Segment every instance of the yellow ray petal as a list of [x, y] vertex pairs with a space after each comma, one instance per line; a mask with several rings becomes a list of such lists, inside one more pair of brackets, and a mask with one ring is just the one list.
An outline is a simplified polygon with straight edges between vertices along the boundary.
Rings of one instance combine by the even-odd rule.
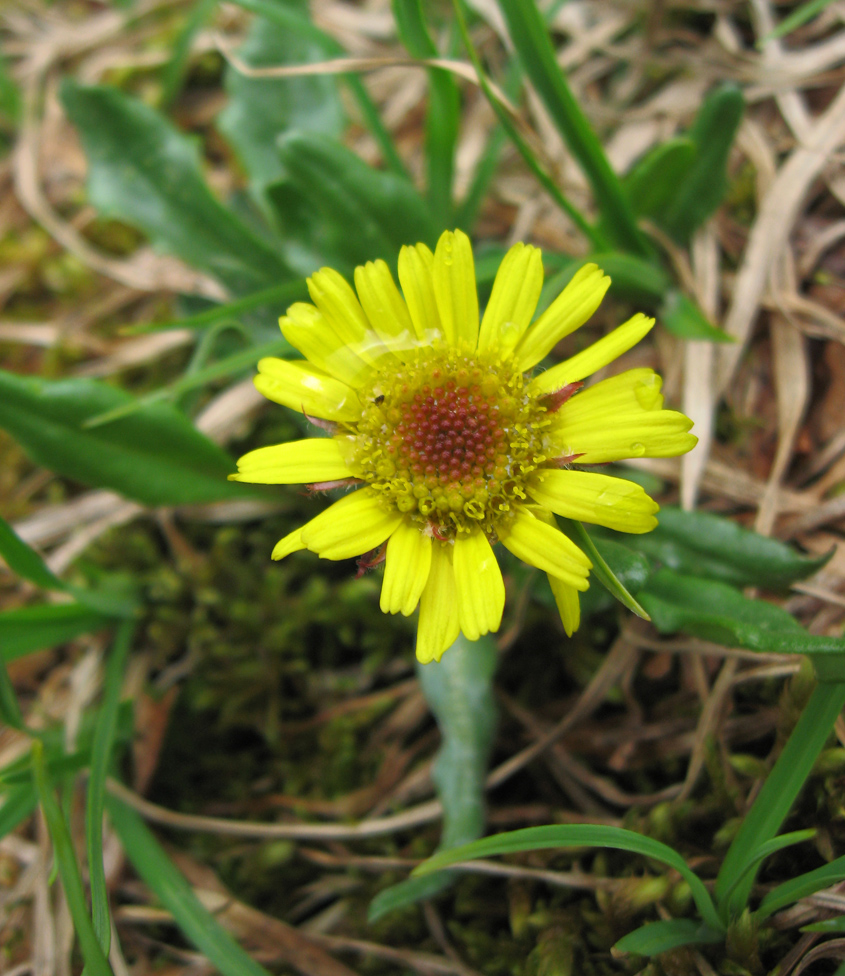
[[357, 389], [364, 385], [373, 374], [373, 367], [363, 359], [335, 333], [319, 310], [308, 303], [296, 303], [288, 309], [287, 315], [280, 319], [280, 327], [285, 338], [314, 365], [347, 385]]
[[274, 560], [279, 560], [294, 552], [302, 550], [306, 548], [301, 539], [301, 528], [297, 528], [282, 539], [277, 543], [272, 552], [271, 557]]
[[562, 580], [551, 575], [547, 576], [567, 637], [571, 637], [580, 625], [580, 601], [577, 589]]
[[523, 371], [530, 369], [543, 359], [559, 341], [579, 328], [591, 317], [600, 304], [610, 284], [610, 279], [594, 264], [587, 264], [578, 271], [560, 295], [528, 330], [517, 347], [518, 367]]
[[473, 256], [470, 240], [461, 230], [447, 231], [442, 234], [436, 247], [432, 272], [435, 296], [445, 339], [453, 347], [457, 348], [464, 344], [471, 350], [476, 350], [479, 326], [478, 300]]
[[431, 564], [432, 540], [420, 530], [419, 526], [404, 521], [394, 531], [387, 544], [385, 566], [380, 601], [381, 610], [386, 613], [401, 613], [405, 616], [410, 615], [416, 607], [428, 579]]
[[355, 285], [364, 311], [370, 324], [387, 348], [401, 357], [402, 352], [411, 349], [416, 343], [416, 335], [408, 309], [385, 261], [380, 259], [356, 268], [354, 274]]
[[578, 354], [540, 374], [531, 381], [528, 388], [530, 392], [536, 394], [553, 392], [572, 382], [580, 380], [604, 367], [624, 353], [642, 339], [654, 325], [654, 319], [647, 317], [641, 313], [637, 313], [628, 321]]
[[451, 547], [433, 542], [431, 552], [431, 563], [428, 581], [421, 597], [416, 649], [417, 659], [424, 664], [440, 659], [443, 653], [457, 638], [459, 631], [458, 609], [452, 560]]
[[502, 355], [509, 354], [528, 327], [537, 305], [542, 287], [543, 279], [542, 257], [539, 248], [517, 242], [506, 254], [497, 272], [491, 295], [481, 323], [478, 344], [479, 352], [497, 348]]
[[477, 531], [468, 536], [459, 537], [454, 541], [453, 568], [457, 593], [460, 628], [469, 640], [475, 640], [482, 635], [498, 629], [501, 622], [505, 598], [505, 590], [501, 572], [493, 550], [483, 532]]
[[570, 470], [543, 471], [535, 483], [526, 489], [533, 499], [556, 514], [564, 517], [599, 525], [622, 532], [641, 533], [650, 531], [658, 525], [654, 514], [660, 509], [639, 485], [626, 480], [598, 473]]
[[316, 368], [306, 361], [281, 359], [268, 357], [258, 362], [259, 375], [254, 378], [255, 387], [268, 399], [314, 417], [336, 421], [355, 421], [361, 418], [361, 405], [355, 392], [351, 387]]
[[501, 540], [504, 546], [525, 562], [569, 583], [577, 589], [585, 591], [588, 587], [587, 575], [592, 564], [585, 554], [559, 530], [539, 519], [526, 510], [521, 509], [507, 531], [501, 534]]
[[322, 558], [338, 560], [360, 555], [378, 547], [393, 533], [403, 519], [400, 513], [385, 508], [377, 494], [368, 488], [363, 488], [341, 499], [308, 523], [301, 530], [302, 540], [308, 549], [317, 553]]
[[441, 323], [434, 291], [433, 276], [434, 257], [430, 249], [424, 244], [413, 246], [403, 246], [400, 251], [398, 262], [398, 276], [417, 338], [432, 341], [443, 334], [443, 328]]
[[255, 449], [238, 459], [238, 473], [229, 476], [230, 480], [264, 484], [298, 484], [328, 481], [354, 477], [343, 457], [340, 440], [336, 438], [312, 438]]
[[554, 425], [550, 432], [558, 455], [579, 454], [578, 464], [601, 463], [635, 457], [667, 457], [687, 453], [698, 440], [688, 432], [693, 422], [683, 414], [662, 409], [661, 379], [649, 369], [634, 369], [601, 381], [577, 394], [554, 415]]

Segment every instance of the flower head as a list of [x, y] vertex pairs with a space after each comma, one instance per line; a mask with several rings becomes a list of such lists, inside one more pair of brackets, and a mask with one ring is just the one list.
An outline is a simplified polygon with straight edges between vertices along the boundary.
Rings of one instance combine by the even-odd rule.
[[423, 244], [401, 249], [398, 266], [401, 294], [385, 262], [376, 260], [354, 270], [355, 291], [338, 272], [323, 268], [307, 281], [313, 304], [295, 303], [280, 321], [282, 332], [305, 360], [263, 359], [254, 383], [266, 397], [303, 413], [331, 435], [261, 448], [241, 457], [235, 479], [249, 482], [357, 488], [280, 541], [272, 552], [276, 560], [305, 548], [334, 561], [361, 555], [363, 566], [385, 561], [380, 604], [384, 612], [410, 614], [420, 605], [416, 656], [424, 663], [439, 658], [461, 631], [471, 640], [499, 628], [506, 593], [493, 547], [498, 541], [523, 561], [547, 573], [568, 635], [579, 626], [578, 592], [587, 589], [590, 560], [556, 525], [555, 514], [627, 532], [644, 533], [655, 527], [657, 504], [634, 482], [572, 467], [645, 456], [664, 457], [685, 453], [695, 444], [686, 415], [662, 409], [661, 380], [651, 369], [633, 369], [582, 389], [582, 381], [632, 347], [655, 323], [641, 313], [576, 355], [532, 377], [532, 371], [561, 339], [583, 325], [598, 307], [611, 281], [593, 264], [586, 265], [532, 325], [543, 277], [540, 250], [519, 243], [506, 252], [480, 323], [472, 249], [465, 233], [444, 232], [434, 254]]

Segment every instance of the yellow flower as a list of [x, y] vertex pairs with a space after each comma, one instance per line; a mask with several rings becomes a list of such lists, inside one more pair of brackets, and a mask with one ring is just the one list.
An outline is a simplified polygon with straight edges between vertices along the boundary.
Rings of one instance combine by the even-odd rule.
[[556, 526], [554, 514], [632, 533], [648, 532], [656, 526], [657, 505], [637, 484], [604, 474], [572, 469], [572, 463], [592, 465], [634, 457], [666, 457], [685, 453], [695, 444], [686, 415], [662, 409], [661, 380], [651, 369], [633, 369], [581, 390], [582, 380], [630, 349], [655, 323], [640, 313], [580, 353], [532, 377], [530, 373], [561, 339], [583, 325], [598, 307], [611, 281], [594, 265], [585, 265], [548, 309], [531, 325], [544, 277], [539, 249], [519, 243], [506, 252], [480, 323], [472, 249], [465, 233], [444, 232], [434, 254], [423, 244], [401, 249], [398, 266], [401, 294], [384, 260], [354, 269], [355, 291], [338, 272], [323, 268], [307, 281], [313, 304], [295, 303], [279, 322], [284, 336], [306, 359], [296, 361], [268, 358], [258, 363], [257, 389], [270, 399], [315, 418], [332, 435], [261, 448], [241, 457], [234, 479], [265, 484], [311, 483], [317, 490], [344, 485], [358, 487], [276, 544], [274, 560], [306, 548], [334, 561], [361, 555], [363, 567], [385, 560], [380, 606], [384, 612], [410, 614], [420, 605], [416, 656], [424, 663], [439, 658], [461, 631], [471, 640], [499, 628], [506, 596], [493, 545], [499, 542], [523, 561], [547, 573], [568, 635], [580, 624], [578, 592], [587, 589], [590, 559]]

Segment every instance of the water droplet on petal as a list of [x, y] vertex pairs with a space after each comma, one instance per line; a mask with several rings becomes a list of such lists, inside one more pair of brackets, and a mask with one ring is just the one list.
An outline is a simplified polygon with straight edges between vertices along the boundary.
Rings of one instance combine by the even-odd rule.
[[642, 443], [638, 442], [633, 442], [630, 447], [630, 457], [642, 457], [645, 453], [645, 447]]

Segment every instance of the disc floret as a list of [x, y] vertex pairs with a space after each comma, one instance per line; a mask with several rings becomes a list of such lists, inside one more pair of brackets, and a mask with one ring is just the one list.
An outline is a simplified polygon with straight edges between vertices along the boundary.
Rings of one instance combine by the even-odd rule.
[[510, 358], [484, 357], [447, 350], [423, 355], [391, 372], [380, 372], [363, 398], [366, 405], [351, 441], [349, 467], [390, 505], [427, 529], [438, 539], [448, 540], [482, 529], [492, 541], [513, 516], [515, 502], [526, 499], [525, 486], [532, 473], [546, 460], [545, 432], [549, 425], [546, 406], [527, 392], [524, 378]]

